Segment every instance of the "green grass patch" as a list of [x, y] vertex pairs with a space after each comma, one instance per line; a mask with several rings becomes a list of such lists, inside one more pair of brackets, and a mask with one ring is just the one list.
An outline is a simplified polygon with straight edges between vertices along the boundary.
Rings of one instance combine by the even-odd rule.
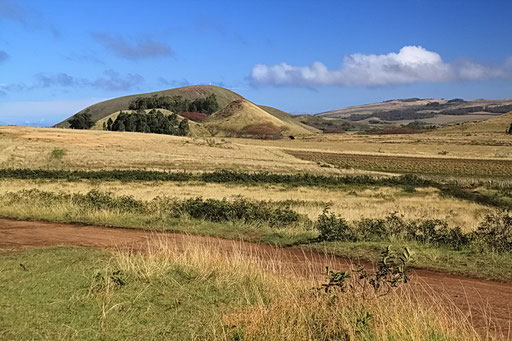
[[0, 254], [0, 305], [2, 312], [0, 316], [0, 340], [62, 339], [71, 340], [141, 340], [172, 339], [177, 340], [202, 339], [220, 325], [222, 314], [235, 307], [255, 302], [256, 298], [248, 287], [262, 285], [256, 280], [244, 282], [244, 277], [237, 281], [213, 271], [206, 276], [198, 269], [186, 265], [168, 264], [157, 274], [145, 277], [136, 272], [121, 268], [111, 254], [100, 250], [84, 248], [59, 247], [4, 254]]

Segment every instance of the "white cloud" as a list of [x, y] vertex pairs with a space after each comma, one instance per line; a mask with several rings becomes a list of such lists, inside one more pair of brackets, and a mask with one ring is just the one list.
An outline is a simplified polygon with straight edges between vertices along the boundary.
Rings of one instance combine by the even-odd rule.
[[328, 85], [355, 86], [378, 86], [424, 82], [470, 81], [492, 79], [509, 78], [512, 74], [512, 57], [500, 66], [487, 66], [469, 60], [450, 63], [445, 62], [438, 53], [426, 49], [420, 46], [405, 46], [397, 53], [378, 55], [352, 54], [344, 57], [341, 68], [336, 70], [330, 70], [322, 62], [315, 62], [310, 66], [293, 66], [286, 63], [270, 66], [263, 64], [255, 65], [252, 70], [251, 79], [254, 84], [267, 85], [294, 85], [305, 86]]

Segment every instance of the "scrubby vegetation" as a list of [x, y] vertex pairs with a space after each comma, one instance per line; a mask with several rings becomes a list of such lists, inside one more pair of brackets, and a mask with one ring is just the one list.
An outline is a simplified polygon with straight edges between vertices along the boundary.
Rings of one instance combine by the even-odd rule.
[[160, 96], [156, 95], [149, 97], [139, 97], [132, 101], [129, 106], [129, 109], [136, 110], [155, 109], [157, 108], [166, 109], [175, 113], [190, 112], [194, 112], [205, 113], [209, 115], [219, 110], [219, 106], [215, 94], [212, 94], [203, 98], [198, 98], [192, 101], [191, 101], [180, 96]]
[[86, 111], [82, 112], [75, 115], [69, 120], [70, 128], [75, 129], [90, 129], [94, 124], [94, 123], [91, 118], [91, 115]]
[[240, 172], [224, 170], [204, 173], [170, 172], [131, 170], [76, 171], [63, 170], [23, 169], [0, 169], [0, 178], [6, 179], [10, 178], [19, 179], [62, 179], [72, 181], [82, 179], [111, 181], [109, 180], [128, 181], [176, 181], [180, 182], [193, 181], [200, 181], [208, 183], [234, 183], [248, 185], [275, 184], [290, 186], [305, 186], [332, 187], [349, 185], [370, 186], [399, 186], [409, 191], [419, 188], [425, 188], [430, 187], [439, 189], [442, 195], [449, 196], [503, 209], [512, 209], [512, 192], [507, 188], [502, 188], [484, 193], [476, 192], [471, 189], [481, 186], [492, 186], [492, 182], [487, 182], [468, 184], [465, 189], [459, 182], [441, 182], [412, 175], [405, 175], [393, 177], [376, 177], [364, 175], [356, 176], [325, 176], [306, 173], [299, 174], [257, 173]]
[[234, 221], [247, 224], [256, 223], [267, 224], [272, 227], [282, 227], [297, 223], [306, 219], [286, 206], [277, 206], [269, 202], [254, 202], [241, 198], [232, 201], [197, 198], [182, 200], [166, 197], [157, 197], [150, 201], [137, 200], [130, 196], [115, 196], [111, 193], [106, 193], [93, 190], [85, 194], [77, 193], [71, 194], [47, 192], [35, 189], [5, 194], [2, 198], [6, 206], [15, 206], [19, 204], [27, 204], [36, 203], [42, 207], [50, 207], [54, 205], [69, 205], [77, 211], [78, 216], [87, 214], [96, 211], [105, 211], [117, 213], [139, 214], [157, 217], [179, 218], [184, 217], [214, 222]]
[[105, 125], [106, 130], [115, 131], [124, 131], [150, 133], [163, 134], [182, 136], [187, 136], [189, 133], [189, 125], [187, 119], [178, 120], [178, 116], [174, 113], [170, 115], [164, 115], [161, 111], [153, 109], [147, 113], [143, 109], [134, 113], [120, 112], [116, 119], [113, 121], [109, 118]]
[[503, 212], [487, 215], [476, 231], [465, 233], [458, 227], [449, 227], [445, 220], [437, 219], [428, 219], [412, 221], [406, 221], [394, 213], [383, 219], [370, 219], [366, 218], [356, 222], [352, 226], [344, 219], [324, 210], [324, 212], [317, 220], [315, 227], [319, 230], [319, 241], [339, 241], [362, 242], [383, 241], [387, 242], [398, 241], [409, 241], [438, 246], [447, 247], [455, 250], [459, 250], [470, 245], [490, 252], [512, 252], [512, 217], [508, 212]]

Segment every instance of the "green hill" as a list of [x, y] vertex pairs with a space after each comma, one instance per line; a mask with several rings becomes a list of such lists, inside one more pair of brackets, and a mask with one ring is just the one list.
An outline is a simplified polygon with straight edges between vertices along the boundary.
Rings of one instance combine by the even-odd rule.
[[[79, 113], [88, 113], [94, 123], [92, 130], [101, 130], [109, 118], [115, 120], [120, 111], [131, 112], [130, 105], [136, 98], [149, 98], [155, 96], [180, 96], [185, 99], [191, 101], [202, 99], [214, 94], [219, 110], [202, 123], [190, 122], [191, 136], [206, 136], [210, 135], [255, 137], [264, 138], [291, 135], [309, 135], [320, 131], [298, 121], [293, 115], [268, 106], [259, 106], [247, 100], [237, 93], [217, 86], [205, 85], [196, 85], [161, 91], [127, 96], [112, 99], [92, 105], [56, 125], [56, 127], [65, 128], [70, 128], [69, 120]], [[158, 109], [165, 114], [170, 114], [170, 110]]]
[[[80, 111], [79, 113], [86, 112], [90, 114], [93, 121], [96, 122], [99, 120], [116, 112], [129, 109], [130, 102], [139, 97], [151, 97], [155, 95], [164, 96], [180, 96], [186, 99], [193, 100], [197, 98], [205, 97], [214, 94], [221, 109], [223, 108], [233, 101], [238, 99], [242, 99], [243, 97], [236, 93], [229, 90], [217, 86], [207, 85], [193, 85], [195, 86], [190, 86], [154, 92], [133, 95], [116, 98], [98, 103], [90, 106]], [[65, 128], [69, 127], [69, 120], [71, 117], [59, 123], [55, 127]]]

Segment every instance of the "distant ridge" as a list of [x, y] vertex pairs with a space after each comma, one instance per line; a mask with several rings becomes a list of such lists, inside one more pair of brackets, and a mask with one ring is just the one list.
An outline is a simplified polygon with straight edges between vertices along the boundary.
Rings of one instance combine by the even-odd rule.
[[512, 111], [512, 99], [494, 100], [480, 99], [467, 101], [459, 98], [449, 100], [443, 99], [430, 99], [409, 98], [405, 99], [399, 99], [389, 100], [377, 103], [354, 106], [344, 108], [320, 113], [314, 116], [326, 119], [342, 119], [348, 121], [369, 124], [407, 124], [413, 121], [417, 121], [440, 126], [453, 124], [470, 121], [480, 121]]

